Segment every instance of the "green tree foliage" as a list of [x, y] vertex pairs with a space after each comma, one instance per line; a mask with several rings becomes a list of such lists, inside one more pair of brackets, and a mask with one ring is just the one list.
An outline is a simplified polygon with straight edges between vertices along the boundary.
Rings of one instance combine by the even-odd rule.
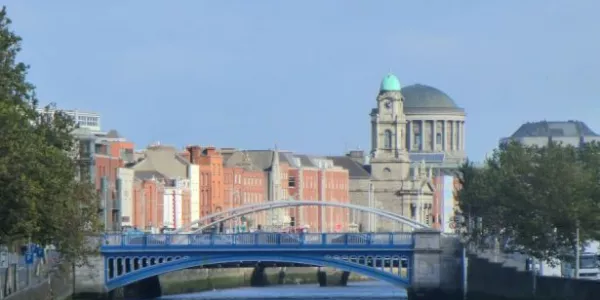
[[457, 193], [460, 209], [465, 217], [462, 229], [471, 241], [479, 244], [497, 238], [505, 249], [526, 253], [536, 258], [550, 261], [568, 254], [576, 245], [576, 228], [580, 228], [581, 241], [600, 239], [600, 143], [590, 143], [578, 148], [552, 143], [544, 147], [526, 146], [515, 142], [501, 146], [486, 161], [483, 167], [477, 169], [470, 161], [461, 167], [460, 172], [461, 190]]
[[76, 177], [79, 158], [76, 151], [78, 144], [72, 134], [75, 127], [73, 120], [61, 112], [49, 113], [49, 106], [45, 113], [37, 113], [38, 102], [35, 95], [34, 86], [26, 81], [28, 67], [24, 63], [17, 62], [16, 57], [20, 50], [20, 38], [10, 30], [10, 23], [5, 9], [0, 10], [0, 244], [16, 245], [30, 238], [35, 242], [42, 244], [53, 244], [59, 247], [65, 259], [75, 262], [83, 258], [89, 249], [87, 237], [98, 229], [98, 202], [94, 187], [88, 181], [78, 181]]

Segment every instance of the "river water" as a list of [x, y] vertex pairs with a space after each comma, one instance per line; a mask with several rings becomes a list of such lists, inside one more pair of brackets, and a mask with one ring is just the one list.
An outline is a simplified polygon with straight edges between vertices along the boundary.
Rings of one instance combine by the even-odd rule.
[[349, 282], [347, 287], [320, 287], [316, 284], [308, 285], [281, 285], [277, 286], [256, 288], [248, 287], [210, 291], [192, 294], [167, 296], [159, 298], [161, 300], [256, 300], [260, 299], [277, 300], [325, 300], [323, 299], [362, 300], [370, 299], [379, 300], [391, 300], [406, 299], [407, 295], [405, 290], [382, 282], [371, 281], [367, 282]]

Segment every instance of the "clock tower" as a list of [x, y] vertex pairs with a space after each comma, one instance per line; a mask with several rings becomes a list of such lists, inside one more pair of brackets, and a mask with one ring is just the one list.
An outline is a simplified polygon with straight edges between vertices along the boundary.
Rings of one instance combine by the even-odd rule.
[[408, 176], [410, 164], [408, 153], [405, 147], [406, 121], [403, 109], [404, 100], [401, 91], [401, 87], [398, 78], [392, 74], [387, 74], [382, 81], [379, 93], [376, 100], [378, 106], [372, 110], [371, 115], [372, 135], [371, 170], [372, 174], [381, 179], [396, 180], [406, 179]]

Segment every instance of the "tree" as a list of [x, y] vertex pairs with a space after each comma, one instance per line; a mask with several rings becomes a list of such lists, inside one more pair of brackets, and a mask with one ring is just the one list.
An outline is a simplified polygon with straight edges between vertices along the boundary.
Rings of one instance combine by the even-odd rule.
[[50, 113], [49, 106], [45, 113], [39, 113], [34, 86], [26, 81], [28, 66], [16, 61], [21, 39], [10, 28], [11, 21], [7, 18], [6, 7], [0, 11], [0, 244], [12, 244], [21, 243], [30, 237], [34, 243], [58, 245], [64, 259], [74, 262], [83, 259], [88, 251], [87, 235], [97, 232], [98, 224], [98, 198], [92, 185], [88, 182], [78, 181], [75, 175], [79, 158], [76, 150], [78, 145], [72, 133], [75, 128], [73, 120], [61, 112]]
[[546, 147], [527, 146], [515, 142], [500, 146], [487, 160], [483, 168], [475, 168], [470, 162], [463, 165], [459, 171], [461, 190], [457, 193], [460, 209], [467, 218], [462, 226], [467, 238], [472, 242], [480, 244], [497, 238], [507, 250], [519, 251], [540, 259], [549, 261], [569, 255], [571, 249], [576, 246], [575, 228], [580, 228], [581, 240], [600, 239], [600, 145], [595, 143], [586, 144], [578, 148], [551, 143]]

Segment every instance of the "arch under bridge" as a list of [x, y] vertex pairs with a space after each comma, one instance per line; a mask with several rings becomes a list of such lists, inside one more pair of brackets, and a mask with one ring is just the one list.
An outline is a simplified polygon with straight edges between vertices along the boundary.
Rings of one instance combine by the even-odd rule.
[[203, 217], [177, 229], [174, 233], [181, 233], [191, 231], [190, 233], [199, 233], [212, 226], [243, 216], [260, 212], [283, 208], [311, 206], [330, 207], [344, 208], [374, 214], [387, 219], [406, 225], [411, 228], [418, 229], [430, 228], [428, 224], [421, 223], [405, 216], [380, 209], [371, 207], [367, 207], [353, 204], [328, 201], [302, 200], [282, 200], [255, 204], [250, 204], [231, 209], [224, 211], [214, 213]]

